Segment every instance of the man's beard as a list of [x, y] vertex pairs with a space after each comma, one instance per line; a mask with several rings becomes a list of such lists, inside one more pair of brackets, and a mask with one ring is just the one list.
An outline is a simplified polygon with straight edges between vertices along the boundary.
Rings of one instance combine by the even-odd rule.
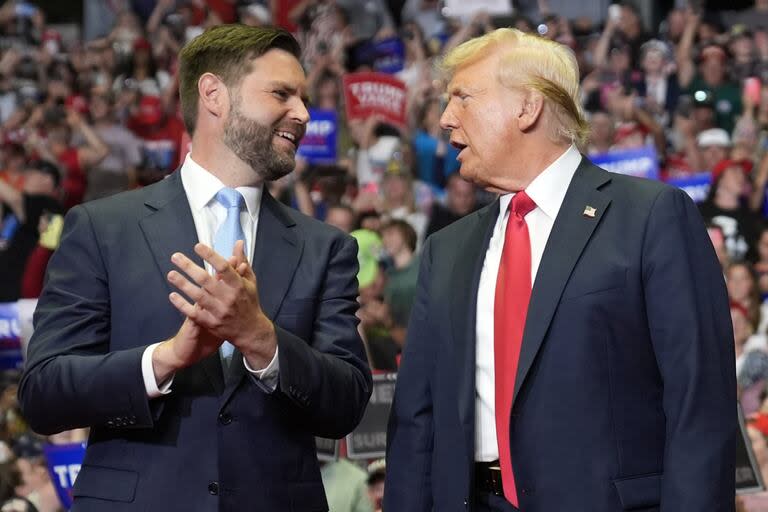
[[276, 150], [272, 143], [275, 134], [273, 129], [243, 115], [238, 101], [232, 107], [230, 117], [225, 125], [222, 139], [224, 143], [233, 153], [250, 167], [265, 181], [274, 181], [290, 173], [295, 167], [294, 155], [283, 151]]

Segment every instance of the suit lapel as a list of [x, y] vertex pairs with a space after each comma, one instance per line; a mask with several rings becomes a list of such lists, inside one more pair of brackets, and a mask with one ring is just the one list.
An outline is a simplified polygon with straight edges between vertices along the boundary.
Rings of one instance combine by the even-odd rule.
[[[592, 234], [600, 222], [610, 203], [610, 198], [597, 188], [610, 180], [610, 175], [583, 157], [571, 182], [547, 242], [532, 291], [522, 343], [516, 378], [513, 402], [517, 397], [536, 356], [543, 342], [565, 286], [577, 262]], [[594, 216], [584, 214], [587, 206], [594, 208]]]
[[[176, 171], [167, 178], [153, 186], [145, 203], [151, 213], [138, 222], [152, 252], [168, 292], [175, 291], [167, 281], [166, 276], [175, 267], [171, 262], [172, 253], [182, 252], [198, 265], [203, 266], [203, 261], [194, 251], [194, 246], [198, 241], [197, 233], [187, 197], [184, 191], [180, 176], [180, 171]], [[215, 390], [219, 393], [224, 390], [224, 380], [218, 353], [213, 353], [200, 363]], [[182, 316], [179, 312], [179, 321], [182, 322]]]
[[460, 421], [465, 433], [467, 455], [470, 461], [474, 461], [475, 393], [475, 366], [477, 294], [486, 251], [499, 213], [499, 201], [497, 201], [473, 214], [474, 220], [466, 229], [469, 233], [468, 237], [460, 241], [462, 249], [455, 259], [453, 271], [454, 280], [451, 308], [451, 319], [454, 335], [457, 375], [458, 397], [458, 409]]
[[[284, 211], [282, 206], [270, 195], [265, 185], [262, 197], [252, 267], [256, 276], [261, 306], [268, 318], [274, 320], [292, 281], [303, 250], [303, 242], [297, 235], [294, 220]], [[236, 349], [226, 379], [226, 387], [222, 402], [222, 406], [227, 402], [243, 377], [247, 374], [241, 353]]]

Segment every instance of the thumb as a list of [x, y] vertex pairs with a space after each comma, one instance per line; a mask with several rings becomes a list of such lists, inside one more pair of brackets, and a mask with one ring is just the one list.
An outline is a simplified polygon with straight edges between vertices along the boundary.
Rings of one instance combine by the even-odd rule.
[[241, 263], [247, 262], [247, 258], [245, 254], [244, 241], [242, 240], [237, 240], [233, 248], [233, 252], [232, 256], [237, 261], [235, 267]]

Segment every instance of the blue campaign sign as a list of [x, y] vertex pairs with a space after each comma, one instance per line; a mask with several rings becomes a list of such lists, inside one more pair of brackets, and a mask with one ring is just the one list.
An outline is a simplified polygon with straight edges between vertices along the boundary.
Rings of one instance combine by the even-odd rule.
[[373, 63], [374, 70], [379, 72], [391, 74], [397, 73], [403, 69], [405, 64], [405, 49], [402, 40], [396, 37], [392, 37], [374, 43], [374, 51], [375, 57]]
[[703, 202], [707, 198], [711, 184], [711, 173], [707, 172], [703, 172], [694, 175], [690, 177], [673, 179], [667, 180], [667, 183], [683, 190], [697, 203]]
[[612, 172], [633, 176], [651, 179], [659, 179], [659, 166], [657, 153], [653, 146], [648, 146], [639, 149], [621, 150], [590, 156], [590, 160], [596, 165]]
[[44, 453], [48, 464], [48, 468], [51, 478], [63, 507], [68, 510], [72, 505], [72, 489], [82, 464], [85, 455], [86, 447], [86, 443], [71, 443], [73, 444], [54, 445], [48, 444], [43, 447]]
[[22, 356], [20, 340], [20, 327], [17, 304], [13, 303], [0, 303], [0, 370], [11, 369], [20, 369], [22, 366]]
[[306, 133], [299, 146], [297, 153], [299, 155], [311, 163], [334, 163], [337, 158], [336, 146], [337, 142], [338, 124], [336, 111], [330, 110], [310, 109], [310, 120], [307, 126]]
[[374, 42], [370, 41], [356, 45], [352, 51], [352, 60], [359, 65], [366, 65], [371, 67], [374, 71], [389, 74], [393, 74], [403, 70], [405, 63], [405, 48], [401, 39], [397, 37], [391, 37]]

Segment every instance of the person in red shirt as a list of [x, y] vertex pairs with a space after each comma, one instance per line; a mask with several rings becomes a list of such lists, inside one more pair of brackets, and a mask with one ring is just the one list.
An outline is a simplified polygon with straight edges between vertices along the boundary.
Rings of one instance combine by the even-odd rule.
[[169, 115], [163, 109], [161, 99], [154, 96], [143, 96], [140, 101], [137, 109], [128, 121], [127, 126], [132, 131], [143, 141], [144, 168], [151, 171], [150, 176], [139, 176], [139, 180], [147, 184], [161, 178], [174, 170], [179, 159], [185, 130], [183, 123], [176, 115]]
[[2, 162], [3, 166], [0, 172], [0, 181], [7, 183], [17, 190], [21, 191], [24, 186], [25, 177], [23, 171], [26, 155], [23, 146], [13, 143], [8, 143], [2, 150]]
[[[56, 105], [43, 113], [33, 113], [28, 124], [33, 130], [28, 139], [30, 149], [41, 158], [58, 163], [64, 171], [60, 187], [64, 206], [68, 209], [82, 202], [86, 189], [87, 171], [106, 157], [109, 152], [109, 148], [94, 131], [77, 110]], [[78, 133], [84, 142], [80, 144], [72, 144], [73, 131]], [[43, 128], [44, 139], [38, 133], [38, 128]]]

